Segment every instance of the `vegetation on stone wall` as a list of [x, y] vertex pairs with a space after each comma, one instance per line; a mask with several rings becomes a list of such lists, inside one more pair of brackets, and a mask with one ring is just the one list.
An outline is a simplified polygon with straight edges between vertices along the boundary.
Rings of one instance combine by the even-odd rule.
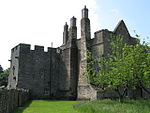
[[123, 99], [128, 89], [136, 90], [137, 89], [143, 89], [148, 93], [150, 94], [150, 93], [146, 88], [146, 87], [150, 87], [150, 48], [146, 43], [140, 44], [138, 41], [136, 45], [129, 45], [125, 43], [124, 42], [123, 38], [119, 36], [115, 37], [111, 37], [113, 38], [110, 40], [111, 53], [107, 56], [103, 55], [98, 57], [97, 59], [93, 58], [92, 54], [89, 51], [88, 59], [89, 61], [88, 66], [88, 70], [85, 74], [89, 79], [91, 83], [100, 87], [104, 90], [111, 89], [115, 90], [118, 93], [120, 102]]
[[8, 83], [9, 69], [9, 68], [5, 70], [3, 70], [3, 69], [0, 64], [0, 86], [5, 86], [6, 87]]

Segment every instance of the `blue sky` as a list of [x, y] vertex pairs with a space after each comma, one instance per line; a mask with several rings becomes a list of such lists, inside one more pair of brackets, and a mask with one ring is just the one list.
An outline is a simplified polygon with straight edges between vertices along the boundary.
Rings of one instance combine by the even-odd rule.
[[[135, 29], [136, 33], [140, 35], [142, 39], [147, 38], [145, 37], [150, 37], [150, 28], [149, 30], [150, 22], [150, 1], [148, 0], [97, 0], [98, 8], [99, 18], [104, 18], [100, 20], [104, 21], [102, 22], [101, 23], [101, 27], [105, 27], [108, 28], [113, 29], [113, 28], [120, 19], [123, 19], [125, 22], [129, 30], [133, 37], [135, 35], [134, 31]], [[102, 15], [105, 17], [100, 17]], [[104, 13], [105, 11], [105, 15]], [[112, 14], [113, 13], [115, 14]]]
[[74, 16], [77, 18], [78, 38], [80, 37], [80, 26], [81, 10], [86, 4], [89, 9], [89, 17], [91, 21], [91, 26], [92, 38], [95, 31], [102, 29], [107, 29], [113, 31], [116, 26], [120, 20], [124, 20], [128, 28], [131, 35], [135, 36], [134, 29], [143, 41], [144, 37], [149, 43], [149, 40], [145, 38], [150, 36], [150, 29], [149, 31], [150, 23], [150, 0], [52, 0], [54, 1], [46, 0], [0, 0], [0, 40], [1, 38], [0, 45], [0, 63], [4, 69], [8, 68], [10, 64], [9, 65], [8, 59], [10, 59], [10, 53], [12, 48], [20, 43], [24, 43], [31, 44], [33, 50], [35, 45], [40, 45], [45, 46], [45, 52], [47, 47], [51, 46], [51, 42], [53, 42], [54, 47], [59, 47], [62, 43], [63, 38], [62, 34], [63, 30], [63, 26], [67, 21], [69, 25], [70, 17]]

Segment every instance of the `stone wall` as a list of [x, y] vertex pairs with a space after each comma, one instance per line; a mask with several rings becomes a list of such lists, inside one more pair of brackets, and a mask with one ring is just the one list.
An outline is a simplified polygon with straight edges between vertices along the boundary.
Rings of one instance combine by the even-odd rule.
[[27, 44], [19, 44], [19, 45], [12, 49], [11, 58], [11, 63], [9, 79], [8, 87], [13, 88], [18, 88], [29, 89], [31, 92], [31, 98], [34, 99], [44, 99], [56, 96], [57, 90], [58, 88], [59, 90], [59, 75], [60, 63], [58, 49], [56, 48], [51, 48], [49, 47], [47, 51], [44, 51], [44, 48], [45, 47], [36, 45], [34, 48], [34, 50], [31, 50], [31, 45]]
[[[150, 99], [150, 95], [142, 89], [143, 90], [138, 89], [140, 90], [129, 90], [128, 88], [126, 95], [124, 96], [132, 99], [137, 99], [141, 98], [146, 99]], [[104, 91], [97, 91], [97, 100], [109, 98], [113, 98], [111, 99], [115, 98], [119, 98], [119, 96], [117, 92], [113, 90], [106, 90]], [[148, 88], [146, 89], [150, 91], [150, 88]]]
[[0, 89], [0, 113], [11, 113], [16, 107], [20, 107], [21, 106], [28, 100], [29, 100], [29, 92], [28, 90], [18, 89], [9, 89], [11, 90], [4, 89]]

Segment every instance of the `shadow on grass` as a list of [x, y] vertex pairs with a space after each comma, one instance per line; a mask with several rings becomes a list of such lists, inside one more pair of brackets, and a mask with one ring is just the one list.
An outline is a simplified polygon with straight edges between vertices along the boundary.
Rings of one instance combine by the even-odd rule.
[[32, 100], [30, 100], [26, 102], [23, 106], [19, 107], [18, 107], [11, 113], [23, 113], [25, 109], [29, 107], [29, 106], [32, 102]]

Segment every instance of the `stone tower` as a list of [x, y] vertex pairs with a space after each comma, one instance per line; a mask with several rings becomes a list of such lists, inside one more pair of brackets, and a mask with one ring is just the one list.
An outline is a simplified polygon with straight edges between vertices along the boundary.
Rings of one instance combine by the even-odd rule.
[[78, 73], [77, 67], [78, 59], [78, 54], [77, 54], [78, 52], [76, 43], [77, 39], [77, 31], [76, 22], [76, 18], [74, 17], [72, 17], [70, 21], [69, 37], [70, 43], [70, 51], [69, 49], [70, 53], [69, 51], [70, 57], [70, 78], [71, 76], [70, 80], [71, 86], [70, 86], [72, 90], [71, 89], [71, 93], [75, 96], [73, 97], [77, 97], [77, 83], [78, 75], [77, 77]]
[[94, 89], [92, 88], [88, 82], [86, 77], [82, 75], [84, 74], [83, 73], [87, 71], [87, 52], [91, 50], [90, 49], [88, 46], [90, 44], [88, 44], [91, 39], [90, 23], [90, 21], [88, 17], [88, 10], [85, 5], [84, 9], [82, 9], [81, 27], [81, 44], [80, 57], [79, 68], [80, 66], [79, 74], [78, 89], [78, 97], [79, 101], [81, 99], [90, 99], [91, 97]]
[[68, 28], [67, 21], [64, 26], [63, 39], [63, 44], [64, 46], [67, 42], [69, 37], [68, 32]]
[[[90, 27], [90, 21], [88, 17], [88, 8], [87, 10], [86, 5], [83, 10], [82, 8], [82, 12], [81, 25], [81, 49], [80, 56], [81, 54], [80, 59], [81, 57], [80, 62], [80, 70], [79, 75], [82, 75], [84, 71], [85, 72], [87, 69], [87, 56], [88, 46], [88, 42], [91, 38]], [[80, 82], [86, 82], [80, 78], [82, 78], [83, 77], [79, 77], [79, 84], [83, 84]]]
[[[70, 24], [68, 34], [68, 36], [64, 36], [64, 37], [68, 37], [68, 38], [65, 43], [61, 46], [60, 45], [61, 54], [60, 54], [62, 62], [61, 65], [62, 67], [60, 73], [61, 71], [61, 75], [60, 75], [62, 80], [66, 80], [67, 81], [63, 83], [65, 84], [61, 86], [63, 91], [64, 88], [62, 87], [65, 86], [66, 97], [68, 98], [68, 96], [72, 99], [76, 99], [77, 97], [77, 83], [78, 73], [77, 75], [78, 71], [77, 70], [78, 56], [77, 51], [78, 53], [77, 44], [76, 46], [77, 38], [77, 33], [76, 18], [74, 17], [73, 16], [70, 20]], [[68, 30], [66, 29], [67, 30], [63, 32], [65, 32]], [[63, 62], [63, 66], [62, 64]]]

